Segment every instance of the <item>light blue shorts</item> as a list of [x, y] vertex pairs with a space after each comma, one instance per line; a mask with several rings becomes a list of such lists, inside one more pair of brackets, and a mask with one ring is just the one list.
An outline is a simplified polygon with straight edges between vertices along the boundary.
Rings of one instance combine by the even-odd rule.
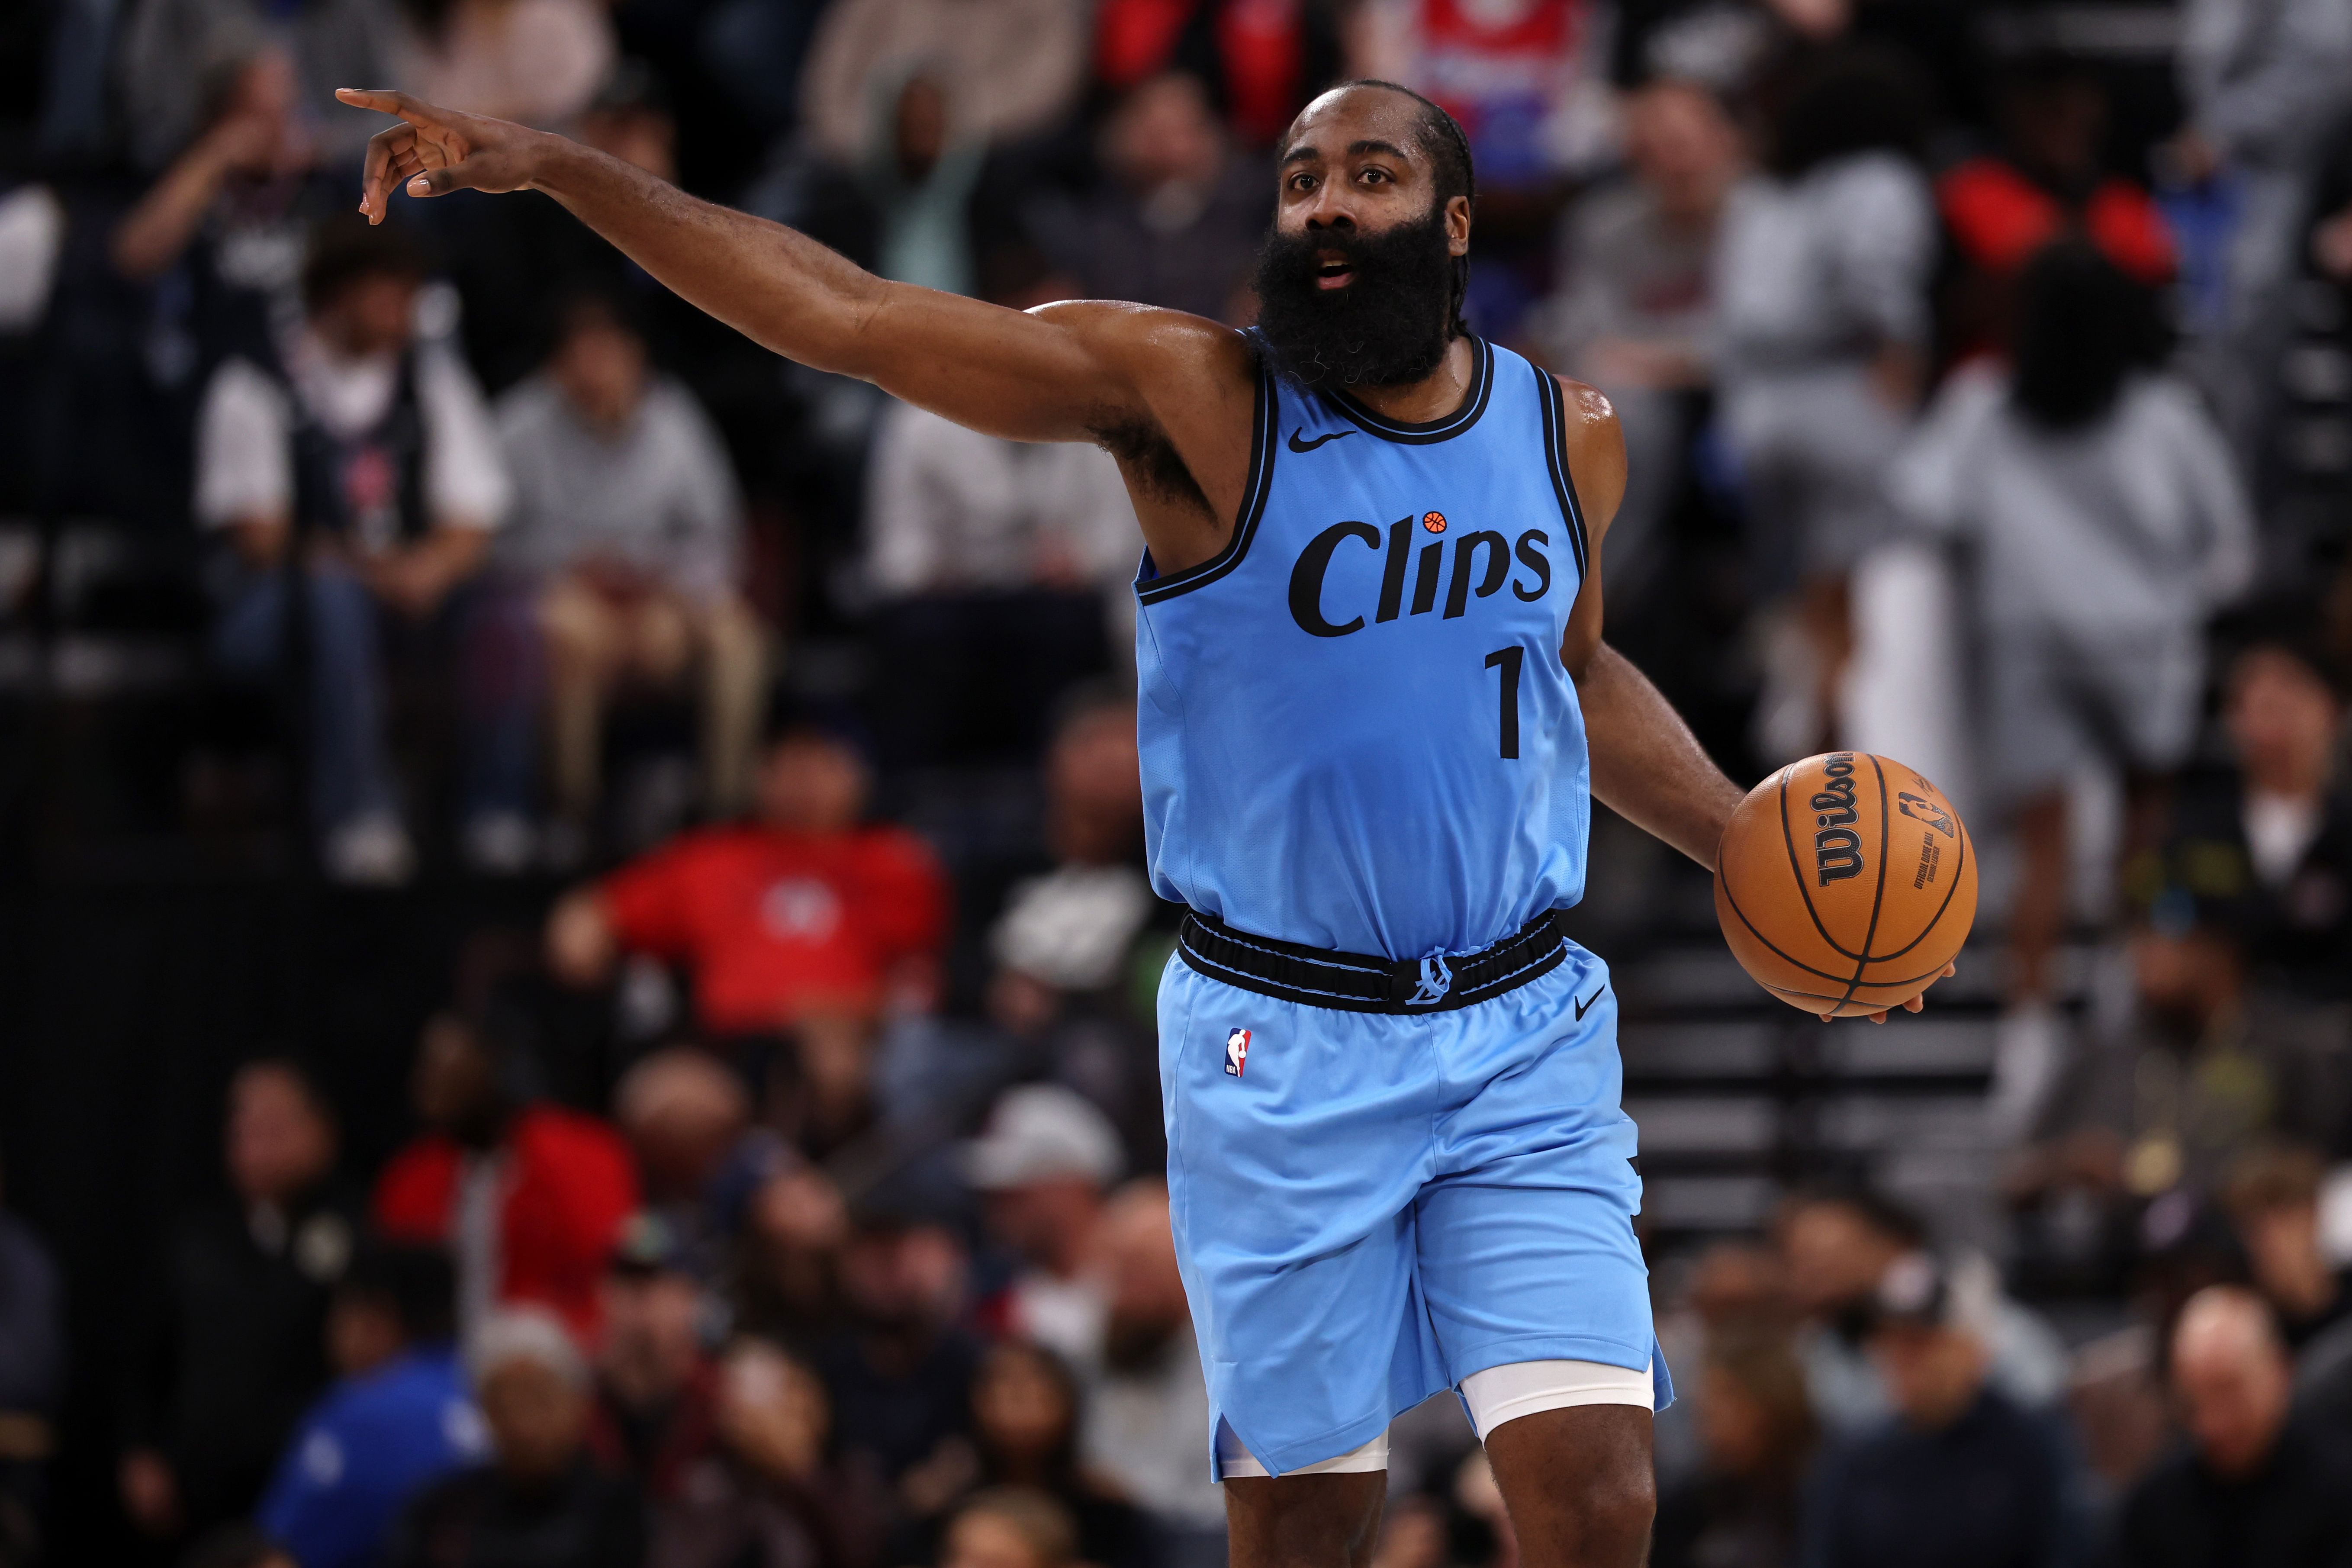
[[1396, 1415], [1487, 1368], [1530, 1360], [1582, 1360], [1636, 1370], [1654, 1364], [1656, 1408], [1671, 1403], [1673, 1387], [1654, 1334], [1647, 1274], [1631, 1224], [1641, 1205], [1634, 1123], [1622, 1111], [1615, 997], [1602, 962], [1572, 943], [1563, 963], [1535, 982], [1484, 1004], [1417, 1016], [1341, 1012], [1278, 1000], [1208, 978], [1171, 957], [1158, 998], [1173, 1229], [1214, 1414], [1274, 1475], [1345, 1454], [1383, 1431]]

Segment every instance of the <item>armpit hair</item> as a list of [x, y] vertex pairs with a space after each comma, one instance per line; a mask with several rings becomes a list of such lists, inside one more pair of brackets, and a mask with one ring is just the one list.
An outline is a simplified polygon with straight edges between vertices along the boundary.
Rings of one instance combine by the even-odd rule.
[[1170, 502], [1196, 506], [1203, 514], [1213, 514], [1209, 500], [1163, 429], [1147, 416], [1096, 423], [1087, 426], [1097, 444], [1112, 456], [1133, 481], [1145, 490]]

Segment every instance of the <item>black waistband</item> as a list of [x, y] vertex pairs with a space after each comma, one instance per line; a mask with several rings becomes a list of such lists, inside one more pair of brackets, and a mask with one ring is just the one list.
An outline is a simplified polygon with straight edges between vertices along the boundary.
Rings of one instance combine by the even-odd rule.
[[1465, 1007], [1499, 996], [1548, 973], [1563, 960], [1567, 945], [1550, 910], [1538, 915], [1513, 935], [1469, 955], [1398, 961], [1318, 948], [1236, 931], [1216, 918], [1190, 910], [1179, 930], [1178, 951], [1188, 965], [1205, 976], [1278, 999], [1339, 1010], [1390, 1014], [1433, 1012]]

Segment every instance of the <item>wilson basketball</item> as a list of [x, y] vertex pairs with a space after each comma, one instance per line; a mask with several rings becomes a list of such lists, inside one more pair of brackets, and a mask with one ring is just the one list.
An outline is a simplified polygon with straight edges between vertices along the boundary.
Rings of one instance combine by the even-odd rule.
[[1869, 753], [1841, 752], [1811, 757], [1780, 769], [1759, 784], [1737, 808], [1719, 845], [1715, 889], [1718, 919], [1730, 948], [1747, 972], [1778, 998], [1811, 1014], [1852, 1017], [1902, 1005], [1935, 981], [1966, 942], [1977, 909], [1978, 876], [1973, 843], [1951, 805], [1932, 784], [1902, 763]]

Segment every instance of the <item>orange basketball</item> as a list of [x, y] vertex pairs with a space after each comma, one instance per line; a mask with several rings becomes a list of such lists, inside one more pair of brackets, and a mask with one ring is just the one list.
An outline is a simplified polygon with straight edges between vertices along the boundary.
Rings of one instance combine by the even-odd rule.
[[1759, 784], [1737, 808], [1719, 845], [1715, 887], [1717, 912], [1727, 942], [1745, 970], [1775, 996], [1809, 1013], [1852, 1017], [1902, 1005], [1935, 981], [1966, 942], [1977, 908], [1978, 871], [1969, 834], [1940, 791], [1900, 762], [1866, 753], [1840, 751], [1785, 766]]

